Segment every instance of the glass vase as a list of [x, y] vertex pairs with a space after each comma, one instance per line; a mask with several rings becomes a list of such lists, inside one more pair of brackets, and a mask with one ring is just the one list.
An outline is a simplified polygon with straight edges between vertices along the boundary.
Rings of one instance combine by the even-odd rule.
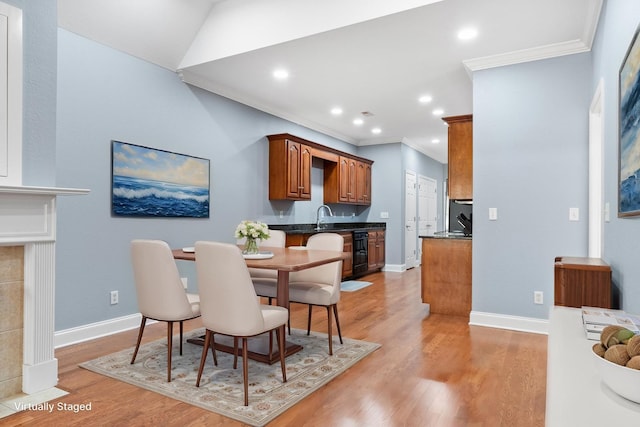
[[243, 254], [251, 255], [258, 254], [259, 252], [258, 243], [258, 239], [250, 238], [246, 238], [245, 246], [243, 252]]

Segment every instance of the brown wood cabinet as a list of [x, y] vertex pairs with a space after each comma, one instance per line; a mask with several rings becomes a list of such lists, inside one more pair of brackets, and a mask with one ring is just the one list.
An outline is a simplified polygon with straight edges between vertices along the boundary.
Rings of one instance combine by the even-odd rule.
[[613, 291], [611, 283], [611, 267], [599, 258], [564, 257], [556, 257], [554, 265], [554, 305], [572, 307], [578, 307], [586, 306], [608, 308], [616, 308], [617, 302], [613, 302]]
[[422, 245], [421, 285], [422, 289], [422, 302], [430, 305], [430, 313], [435, 313], [462, 316], [469, 316], [471, 309], [472, 281], [472, 239], [422, 238]]
[[448, 195], [451, 200], [473, 200], [473, 128], [472, 115], [457, 116], [446, 117], [442, 119], [449, 125], [448, 134]]
[[324, 163], [324, 180], [323, 184], [324, 198], [324, 203], [339, 203], [361, 205], [371, 205], [372, 175], [372, 167], [373, 161], [330, 148], [289, 134], [268, 135], [269, 142], [269, 200], [311, 200], [311, 171], [313, 158], [323, 159]]
[[383, 230], [368, 231], [368, 270], [371, 271], [377, 270], [383, 268], [385, 264], [385, 231]]
[[353, 237], [351, 232], [338, 233], [343, 236], [344, 242], [343, 252], [347, 252], [351, 255], [347, 259], [343, 260], [342, 278], [350, 277], [353, 273]]
[[281, 137], [277, 138], [270, 138], [269, 153], [269, 200], [311, 200], [311, 178], [312, 156], [312, 148], [305, 144], [292, 138]]

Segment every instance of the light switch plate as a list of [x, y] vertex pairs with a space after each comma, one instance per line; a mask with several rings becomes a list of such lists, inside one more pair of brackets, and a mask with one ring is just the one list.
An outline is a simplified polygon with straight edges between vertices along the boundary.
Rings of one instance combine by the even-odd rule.
[[497, 208], [489, 208], [489, 220], [497, 220]]
[[380, 214], [380, 218], [387, 219], [389, 218], [389, 212], [381, 212]]
[[573, 207], [575, 208], [570, 208], [569, 213], [569, 220], [572, 221], [579, 221], [579, 208]]

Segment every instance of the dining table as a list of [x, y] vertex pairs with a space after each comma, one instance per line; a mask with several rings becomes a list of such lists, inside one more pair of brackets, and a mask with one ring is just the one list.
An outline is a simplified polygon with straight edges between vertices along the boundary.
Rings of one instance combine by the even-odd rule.
[[[290, 273], [344, 260], [352, 255], [348, 252], [308, 249], [304, 247], [267, 247], [257, 254], [252, 256], [245, 255], [245, 261], [248, 268], [255, 268], [277, 270], [276, 305], [289, 309], [289, 277]], [[278, 346], [272, 342], [272, 334], [267, 333], [250, 340], [248, 351], [249, 358], [271, 364], [279, 361], [279, 355]], [[181, 249], [171, 249], [175, 260], [196, 261], [197, 255], [192, 248], [183, 248]], [[285, 357], [287, 357], [302, 350], [301, 345], [286, 341]], [[226, 352], [233, 353], [235, 343], [220, 341], [216, 341], [216, 349]], [[202, 345], [204, 340], [197, 338], [188, 341], [192, 343]]]

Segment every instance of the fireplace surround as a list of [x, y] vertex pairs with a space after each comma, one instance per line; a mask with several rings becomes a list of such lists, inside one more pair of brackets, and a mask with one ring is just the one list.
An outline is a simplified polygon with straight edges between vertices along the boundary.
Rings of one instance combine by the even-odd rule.
[[[79, 189], [14, 186], [0, 186], [0, 247], [23, 247], [23, 301], [22, 312], [23, 316], [22, 357], [22, 392], [32, 394], [54, 387], [57, 383], [58, 365], [54, 353], [55, 266], [56, 212], [57, 197], [63, 195], [78, 195], [87, 194], [89, 190]], [[17, 313], [21, 310], [10, 310]]]

